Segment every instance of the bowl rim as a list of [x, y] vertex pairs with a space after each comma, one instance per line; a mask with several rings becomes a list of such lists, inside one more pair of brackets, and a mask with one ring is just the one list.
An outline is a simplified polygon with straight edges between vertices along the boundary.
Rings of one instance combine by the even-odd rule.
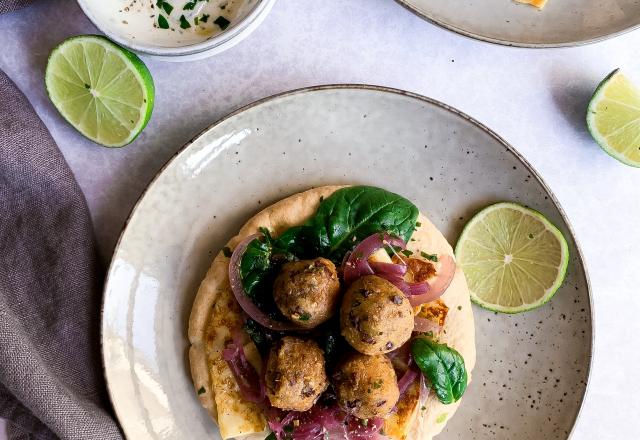
[[551, 201], [558, 211], [563, 221], [575, 247], [577, 260], [583, 271], [589, 303], [589, 313], [591, 332], [589, 347], [587, 371], [583, 393], [570, 430], [567, 435], [567, 439], [572, 439], [578, 422], [582, 414], [592, 383], [594, 359], [595, 337], [596, 333], [593, 291], [584, 255], [573, 228], [566, 213], [556, 196], [546, 182], [529, 161], [514, 147], [498, 134], [478, 120], [459, 110], [441, 101], [416, 93], [401, 89], [384, 86], [358, 83], [319, 85], [299, 88], [274, 94], [257, 100], [238, 108], [223, 116], [194, 136], [181, 147], [164, 163], [138, 197], [123, 225], [106, 272], [104, 280], [100, 312], [100, 347], [102, 366], [102, 371], [106, 386], [108, 397], [117, 420], [121, 421], [118, 407], [115, 403], [115, 397], [108, 378], [104, 340], [105, 321], [104, 314], [108, 288], [113, 273], [115, 258], [120, 249], [124, 237], [130, 223], [146, 195], [160, 177], [174, 161], [178, 157], [200, 138], [214, 128], [244, 112], [267, 103], [297, 95], [302, 95], [320, 91], [353, 90], [362, 90], [380, 92], [411, 98], [447, 111], [467, 121], [487, 134], [494, 139], [521, 162], [546, 191]]
[[89, 4], [94, 0], [76, 0], [85, 15], [99, 31], [103, 33], [113, 41], [125, 47], [141, 54], [159, 57], [173, 57], [190, 56], [199, 54], [213, 50], [229, 43], [236, 38], [242, 38], [242, 36], [255, 22], [259, 22], [271, 9], [277, 0], [258, 0], [249, 13], [240, 20], [234, 23], [226, 30], [203, 41], [198, 43], [175, 47], [158, 46], [147, 44], [142, 44], [135, 42], [107, 29], [102, 25], [103, 21], [98, 18], [92, 13]]
[[475, 33], [442, 21], [427, 13], [421, 11], [412, 5], [410, 0], [394, 0], [399, 4], [408, 10], [426, 21], [439, 27], [465, 37], [492, 44], [510, 47], [534, 49], [544, 49], [578, 47], [597, 43], [620, 36], [640, 28], [640, 22], [620, 30], [614, 32], [599, 36], [572, 41], [561, 41], [553, 43], [532, 43], [512, 41], [503, 39], [495, 38]]

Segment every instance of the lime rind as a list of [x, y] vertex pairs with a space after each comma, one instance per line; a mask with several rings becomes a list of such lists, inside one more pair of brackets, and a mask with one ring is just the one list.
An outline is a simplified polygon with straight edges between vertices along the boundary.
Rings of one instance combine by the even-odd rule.
[[614, 70], [603, 79], [597, 87], [589, 103], [586, 118], [587, 126], [590, 133], [593, 138], [600, 147], [604, 151], [610, 156], [619, 161], [625, 164], [636, 168], [640, 167], [640, 162], [631, 160], [619, 151], [612, 147], [597, 127], [596, 120], [597, 111], [596, 107], [604, 97], [604, 95], [611, 80], [612, 80], [619, 75], [623, 75], [618, 68]]
[[[99, 35], [82, 35], [69, 38], [56, 46], [49, 56], [45, 77], [45, 88], [50, 99], [59, 112], [67, 122], [83, 135], [94, 142], [107, 147], [123, 147], [133, 142], [146, 126], [151, 117], [154, 105], [155, 88], [152, 76], [147, 67], [137, 55], [114, 43], [107, 38]], [[52, 62], [67, 48], [82, 43], [92, 43], [100, 46], [106, 51], [104, 56], [111, 55], [121, 60], [141, 86], [143, 105], [138, 109], [140, 114], [133, 127], [128, 130], [128, 135], [123, 137], [116, 142], [109, 142], [99, 138], [99, 128], [93, 133], [86, 127], [72, 121], [69, 114], [56, 99], [51, 90], [60, 87], [58, 78], [56, 85], [52, 71]], [[91, 76], [90, 66], [86, 66], [86, 73]], [[96, 113], [99, 106], [96, 105]]]
[[508, 314], [518, 314], [538, 308], [549, 302], [562, 285], [566, 276], [569, 262], [569, 251], [568, 244], [561, 231], [543, 215], [537, 211], [512, 202], [499, 202], [485, 208], [475, 215], [465, 226], [456, 244], [455, 251], [456, 259], [460, 262], [461, 249], [471, 230], [489, 214], [497, 210], [504, 209], [513, 209], [538, 219], [543, 226], [556, 237], [560, 245], [560, 259], [561, 263], [557, 269], [557, 276], [551, 287], [545, 290], [544, 295], [537, 300], [531, 303], [526, 303], [516, 307], [507, 307], [497, 304], [490, 303], [483, 300], [469, 288], [471, 299], [474, 303], [488, 310]]

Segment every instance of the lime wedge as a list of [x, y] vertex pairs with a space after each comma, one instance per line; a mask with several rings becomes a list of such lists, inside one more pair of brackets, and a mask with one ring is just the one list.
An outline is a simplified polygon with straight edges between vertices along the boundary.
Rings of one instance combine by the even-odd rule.
[[88, 35], [69, 38], [55, 48], [49, 58], [45, 75], [45, 81], [47, 92], [52, 102], [61, 114], [72, 126], [89, 139], [99, 144], [110, 147], [120, 147], [131, 143], [145, 127], [151, 115], [154, 101], [154, 85], [153, 80], [146, 66], [136, 55], [101, 36]]
[[561, 232], [540, 213], [517, 204], [504, 202], [492, 205], [479, 212], [465, 227], [456, 247], [456, 257], [465, 274], [469, 287], [472, 300], [479, 305], [493, 311], [507, 313], [518, 313], [536, 308], [549, 301], [563, 282], [568, 264], [569, 253], [567, 243]]
[[587, 115], [587, 123], [590, 133], [603, 150], [616, 159], [630, 166], [640, 167], [640, 90], [634, 86], [631, 81], [616, 69], [603, 80], [596, 90], [589, 104]]

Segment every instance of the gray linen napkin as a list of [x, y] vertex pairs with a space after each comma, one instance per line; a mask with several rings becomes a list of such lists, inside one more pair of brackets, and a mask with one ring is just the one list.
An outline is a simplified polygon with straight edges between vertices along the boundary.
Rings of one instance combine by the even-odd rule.
[[[0, 69], [0, 416], [9, 420], [8, 430], [10, 439], [122, 439], [118, 427], [110, 414], [101, 367], [99, 337], [101, 278], [97, 264], [92, 226], [85, 199], [72, 173], [48, 131], [26, 99]], [[0, 0], [0, 12], [20, 2]]]

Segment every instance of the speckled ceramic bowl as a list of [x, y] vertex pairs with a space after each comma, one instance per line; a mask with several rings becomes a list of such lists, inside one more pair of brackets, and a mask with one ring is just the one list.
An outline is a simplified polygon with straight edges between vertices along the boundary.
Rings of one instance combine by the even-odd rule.
[[422, 17], [442, 27], [469, 37], [494, 43], [512, 46], [541, 48], [550, 47], [575, 46], [599, 41], [640, 27], [640, 0], [548, 0], [547, 6], [541, 11], [531, 6], [517, 3], [512, 0], [467, 0], [461, 3], [449, 0], [395, 0]]
[[580, 252], [561, 208], [541, 179], [517, 152], [481, 124], [443, 104], [401, 91], [365, 86], [328, 86], [291, 92], [250, 105], [210, 127], [166, 165], [137, 204], [116, 249], [106, 284], [102, 330], [103, 353], [109, 390], [117, 416], [129, 439], [220, 439], [217, 429], [195, 396], [188, 365], [187, 321], [196, 290], [215, 254], [252, 214], [277, 200], [313, 186], [341, 183], [381, 185], [414, 201], [454, 244], [465, 222], [482, 207], [501, 200], [514, 200], [539, 210], [560, 227], [569, 242], [571, 257], [567, 280], [551, 302], [536, 311], [514, 316], [496, 314], [475, 307], [478, 359], [471, 384], [460, 409], [440, 438], [452, 439], [566, 439], [572, 429], [586, 391], [592, 348], [592, 329], [589, 287]]
[[198, 43], [172, 47], [168, 47], [157, 44], [143, 43], [132, 38], [113, 25], [111, 18], [102, 14], [101, 9], [97, 6], [97, 2], [110, 1], [113, 0], [78, 0], [79, 5], [85, 14], [99, 30], [111, 39], [119, 44], [147, 57], [165, 61], [177, 62], [188, 61], [193, 61], [209, 57], [233, 47], [252, 33], [264, 20], [277, 0], [255, 0], [254, 6], [241, 18], [233, 23], [223, 32]]

